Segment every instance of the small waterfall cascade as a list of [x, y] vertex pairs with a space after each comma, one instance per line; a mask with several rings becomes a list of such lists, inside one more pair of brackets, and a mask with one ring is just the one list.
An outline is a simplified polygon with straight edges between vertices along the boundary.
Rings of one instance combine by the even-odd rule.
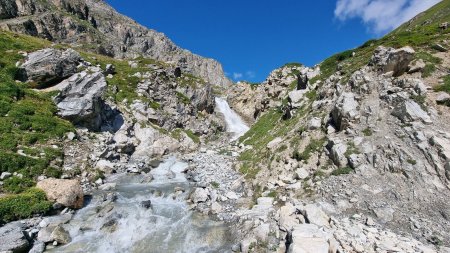
[[[140, 253], [168, 253], [172, 252], [183, 253], [198, 253], [231, 252], [229, 229], [223, 222], [214, 221], [207, 216], [201, 215], [191, 210], [186, 200], [190, 191], [190, 185], [183, 172], [189, 165], [171, 157], [150, 172], [150, 176], [124, 174], [113, 177], [109, 180], [117, 185], [114, 191], [99, 191], [94, 194], [92, 200], [87, 206], [76, 213], [71, 221], [63, 226], [70, 234], [72, 240], [69, 244], [49, 250], [49, 252], [82, 253], [86, 252], [109, 253], [123, 253], [127, 252]], [[109, 196], [114, 193], [113, 201]]]
[[249, 129], [249, 128], [244, 122], [241, 118], [236, 112], [232, 110], [226, 100], [222, 98], [216, 97], [215, 100], [217, 107], [217, 108], [224, 116], [227, 126], [227, 132], [229, 132], [233, 134], [232, 140], [235, 140], [244, 135]]

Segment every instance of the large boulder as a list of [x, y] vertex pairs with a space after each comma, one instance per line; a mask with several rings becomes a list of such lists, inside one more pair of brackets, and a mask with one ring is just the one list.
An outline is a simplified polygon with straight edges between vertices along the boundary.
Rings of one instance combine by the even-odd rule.
[[104, 75], [100, 72], [90, 73], [84, 71], [74, 75], [57, 86], [64, 87], [54, 100], [58, 108], [58, 115], [72, 122], [77, 125], [83, 126], [95, 131], [100, 129], [103, 121], [102, 113], [104, 112], [104, 102], [101, 98], [106, 89], [107, 85]]
[[343, 167], [347, 165], [347, 159], [346, 154], [348, 147], [342, 140], [338, 139], [332, 139], [328, 142], [327, 147], [330, 152], [329, 153], [330, 158], [336, 166]]
[[56, 202], [64, 206], [72, 208], [83, 208], [84, 196], [83, 191], [79, 181], [78, 180], [74, 180], [58, 179], [50, 178], [41, 181], [37, 183], [37, 188], [41, 189], [45, 192], [48, 199]]
[[328, 236], [326, 233], [319, 229], [319, 227], [313, 224], [301, 224], [295, 226], [289, 237], [290, 244], [287, 253], [329, 253], [330, 246], [328, 242]]
[[37, 83], [37, 88], [41, 88], [55, 84], [76, 73], [81, 59], [80, 55], [72, 49], [68, 49], [64, 51], [51, 48], [40, 50], [29, 54], [25, 62], [20, 67], [17, 76], [18, 79], [22, 81], [33, 81]]
[[29, 242], [25, 236], [24, 232], [25, 228], [21, 222], [13, 222], [15, 223], [10, 223], [0, 228], [0, 252], [11, 252], [16, 253], [27, 252], [30, 246]]
[[415, 51], [410, 47], [405, 47], [398, 49], [391, 48], [387, 48], [380, 45], [375, 51], [375, 52], [371, 59], [370, 64], [375, 67], [381, 73], [393, 72], [393, 76], [399, 76], [408, 71], [409, 70], [409, 66], [411, 62], [414, 58]]
[[359, 104], [356, 100], [354, 93], [344, 92], [338, 99], [331, 113], [333, 121], [338, 130], [343, 130], [347, 128], [351, 122], [355, 120], [360, 118], [359, 108]]

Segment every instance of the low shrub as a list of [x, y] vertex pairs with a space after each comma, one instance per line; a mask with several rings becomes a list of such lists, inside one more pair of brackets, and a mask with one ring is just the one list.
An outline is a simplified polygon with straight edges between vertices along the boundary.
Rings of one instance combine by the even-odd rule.
[[51, 202], [47, 201], [45, 193], [41, 190], [34, 188], [30, 188], [25, 192], [20, 194], [7, 196], [0, 199], [0, 224], [20, 219], [30, 218], [32, 215], [41, 214], [45, 214], [50, 210], [52, 206]]

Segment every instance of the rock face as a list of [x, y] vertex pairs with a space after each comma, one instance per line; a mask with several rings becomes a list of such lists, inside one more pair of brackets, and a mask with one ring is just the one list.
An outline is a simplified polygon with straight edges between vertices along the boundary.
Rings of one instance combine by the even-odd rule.
[[404, 122], [410, 122], [418, 120], [422, 121], [424, 123], [429, 124], [433, 123], [429, 115], [422, 109], [420, 105], [413, 101], [409, 100], [403, 102], [396, 107], [392, 113], [393, 115], [397, 117]]
[[375, 66], [380, 72], [385, 73], [392, 71], [394, 76], [399, 76], [408, 71], [408, 67], [410, 63], [414, 58], [415, 51], [410, 47], [404, 47], [399, 49], [387, 48], [380, 46], [375, 51], [375, 53], [372, 58], [370, 63]]
[[89, 73], [86, 71], [76, 74], [64, 81], [60, 85], [64, 87], [57, 97], [54, 100], [58, 108], [58, 115], [73, 122], [74, 124], [84, 126], [93, 130], [98, 130], [102, 123], [102, 113], [104, 104], [101, 98], [107, 86], [105, 78], [101, 72]]
[[355, 94], [346, 92], [342, 94], [338, 100], [331, 114], [333, 119], [334, 123], [338, 130], [343, 130], [348, 127], [350, 123], [354, 120], [359, 118], [360, 114], [359, 115], [358, 103], [355, 98]]
[[24, 225], [19, 222], [13, 222], [15, 223], [10, 223], [0, 228], [0, 252], [7, 252], [20, 253], [25, 252], [29, 249], [30, 245], [24, 234]]
[[25, 62], [20, 66], [17, 78], [22, 81], [33, 81], [39, 83], [39, 89], [49, 85], [54, 84], [76, 73], [81, 59], [80, 55], [72, 49], [68, 49], [64, 51], [51, 48], [40, 50], [29, 54]]
[[46, 194], [48, 199], [55, 202], [67, 207], [75, 208], [79, 208], [83, 207], [84, 195], [79, 180], [51, 179], [46, 179], [41, 181], [37, 183], [37, 188], [42, 189]]
[[179, 66], [182, 70], [201, 77], [210, 83], [225, 86], [231, 85], [231, 81], [225, 77], [222, 67], [217, 61], [201, 57], [178, 47], [163, 34], [143, 27], [132, 20], [118, 13], [104, 1], [90, 0], [62, 0], [40, 1], [16, 0], [5, 0], [0, 3], [0, 17], [7, 19], [0, 22], [0, 27], [7, 30], [45, 38], [57, 42], [85, 44], [95, 47], [98, 53], [121, 58], [125, 57], [130, 58], [140, 55], [158, 60], [172, 62]]

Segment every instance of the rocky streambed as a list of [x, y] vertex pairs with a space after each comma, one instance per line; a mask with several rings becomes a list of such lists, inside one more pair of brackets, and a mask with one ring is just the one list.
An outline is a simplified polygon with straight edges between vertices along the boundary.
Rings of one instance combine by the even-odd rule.
[[[55, 235], [54, 228], [59, 225], [61, 228], [59, 237], [67, 237], [66, 244], [60, 247], [47, 246], [47, 251], [52, 252], [231, 252], [233, 241], [230, 225], [222, 221], [216, 221], [206, 213], [202, 214], [193, 210], [197, 205], [187, 203], [193, 184], [185, 177], [190, 165], [171, 155], [159, 166], [146, 174], [120, 174], [109, 177], [103, 185], [92, 194], [92, 198], [88, 200], [84, 208], [78, 211], [72, 216], [63, 215], [58, 217], [48, 218], [40, 226], [48, 225], [40, 230], [38, 239], [44, 240], [47, 236], [49, 241], [54, 239]], [[62, 217], [71, 217], [70, 221]]]

